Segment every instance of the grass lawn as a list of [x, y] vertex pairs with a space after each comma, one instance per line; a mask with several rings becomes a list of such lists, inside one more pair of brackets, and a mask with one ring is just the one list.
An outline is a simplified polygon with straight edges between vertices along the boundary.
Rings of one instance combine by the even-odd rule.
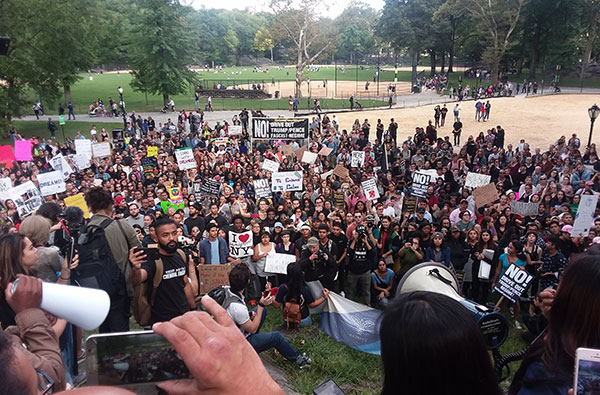
[[[13, 123], [18, 133], [25, 138], [29, 138], [33, 136], [49, 139], [50, 133], [47, 127], [47, 121], [23, 121], [15, 120]], [[64, 133], [65, 137], [75, 137], [77, 131], [81, 131], [86, 138], [90, 138], [89, 131], [93, 124], [89, 122], [73, 121], [67, 121], [64, 127]], [[99, 132], [101, 128], [105, 128], [109, 131], [114, 128], [123, 128], [123, 122], [119, 122], [101, 123], [96, 123]], [[63, 141], [63, 126], [58, 126], [58, 118], [57, 116], [52, 119], [58, 127], [56, 131], [56, 136], [58, 141]], [[11, 139], [5, 135], [3, 135], [0, 141], [4, 144], [12, 144]]]

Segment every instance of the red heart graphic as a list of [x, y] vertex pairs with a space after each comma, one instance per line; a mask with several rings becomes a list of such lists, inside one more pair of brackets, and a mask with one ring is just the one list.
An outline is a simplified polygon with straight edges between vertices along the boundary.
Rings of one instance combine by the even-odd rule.
[[374, 191], [370, 191], [370, 197], [375, 197], [375, 192]]
[[243, 243], [244, 243], [249, 240], [250, 235], [248, 234], [243, 234], [239, 236], [239, 240]]

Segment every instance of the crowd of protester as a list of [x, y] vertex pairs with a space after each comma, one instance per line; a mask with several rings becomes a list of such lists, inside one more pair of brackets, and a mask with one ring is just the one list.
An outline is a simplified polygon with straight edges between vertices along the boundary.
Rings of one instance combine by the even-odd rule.
[[[172, 330], [184, 313], [196, 309], [200, 295], [198, 266], [212, 264], [231, 264], [225, 310], [256, 353], [275, 347], [281, 355], [303, 368], [309, 366], [312, 359], [292, 347], [278, 332], [260, 333], [269, 304], [283, 307], [290, 299], [300, 303], [301, 326], [312, 325], [309, 309], [325, 302], [330, 291], [385, 311], [392, 305], [398, 281], [413, 267], [422, 262], [437, 262], [453, 270], [460, 280], [462, 295], [483, 305], [497, 301], [493, 287], [509, 264], [516, 263], [535, 277], [526, 299], [509, 306], [515, 328], [541, 333], [528, 324], [542, 321], [540, 293], [556, 287], [562, 274], [578, 257], [600, 250], [600, 218], [597, 206], [588, 235], [571, 234], [581, 196], [600, 192], [600, 163], [595, 144], [584, 148], [575, 134], [544, 147], [531, 147], [523, 138], [518, 145], [505, 144], [505, 133], [501, 126], [468, 137], [466, 143], [455, 146], [430, 123], [402, 141], [394, 118], [386, 125], [379, 119], [374, 129], [367, 118], [344, 130], [335, 117], [318, 114], [310, 124], [308, 150], [316, 154], [326, 147], [332, 150], [309, 164], [299, 154], [302, 141], [250, 141], [248, 111], [244, 110], [230, 121], [208, 125], [201, 111], [179, 115], [177, 122], [157, 124], [132, 112], [122, 140], [113, 141], [106, 131], [79, 132], [77, 137], [113, 143], [111, 156], [92, 160], [87, 168], [78, 169], [70, 157], [76, 153], [74, 139], [63, 143], [34, 140], [32, 161], [16, 163], [2, 171], [14, 187], [29, 181], [36, 183], [38, 174], [52, 171], [51, 158], [61, 153], [75, 170], [66, 181], [66, 192], [44, 197], [45, 203], [34, 213], [23, 217], [14, 201], [5, 199], [0, 215], [0, 283], [4, 289], [19, 275], [34, 276], [49, 282], [71, 283], [70, 272], [86, 261], [66, 258], [65, 240], [87, 224], [102, 226], [119, 272], [120, 293], [111, 298], [113, 305], [101, 332], [128, 331], [131, 307], [141, 284], [150, 284], [151, 324], [173, 320]], [[81, 332], [62, 320], [41, 320], [61, 341], [60, 345], [66, 371], [55, 376], [56, 390], [76, 384], [76, 361], [85, 355], [81, 348]], [[271, 172], [263, 169], [265, 158], [279, 162], [279, 170], [303, 173], [302, 190], [257, 197], [254, 180], [271, 180]], [[468, 172], [489, 175], [500, 196], [498, 201], [479, 207], [465, 181]], [[568, 359], [561, 354], [560, 328], [550, 320], [550, 332], [558, 340], [531, 364], [556, 363], [560, 369], [572, 362], [573, 343], [569, 343]], [[18, 306], [2, 293], [0, 297], [0, 321], [4, 329], [23, 324]], [[244, 258], [230, 256], [231, 233], [252, 232], [252, 252]], [[266, 258], [275, 253], [296, 256], [286, 276], [265, 271]], [[423, 169], [436, 171], [425, 198], [414, 198], [411, 175]], [[76, 208], [65, 206], [64, 199], [82, 193], [93, 217], [85, 222]], [[180, 171], [174, 150], [192, 146], [196, 167]], [[537, 215], [523, 216], [511, 212], [512, 201], [540, 203]], [[141, 248], [157, 244], [162, 262], [160, 270]], [[360, 183], [375, 178], [379, 198], [368, 198]], [[324, 285], [323, 298], [315, 298], [304, 283], [318, 280]], [[217, 182], [219, 192], [212, 196], [196, 186]], [[156, 162], [150, 168], [144, 161], [151, 149], [156, 149]], [[480, 276], [478, 270], [484, 261], [493, 267], [489, 276]], [[364, 151], [364, 162], [352, 167], [354, 151]], [[181, 202], [174, 202], [169, 193], [174, 186], [181, 190]], [[151, 286], [158, 269], [165, 275], [155, 290]], [[242, 135], [228, 133], [231, 125], [242, 126]], [[535, 379], [535, 372], [526, 369], [520, 379]], [[230, 326], [232, 321], [220, 314], [220, 325]], [[255, 309], [246, 309], [248, 300], [259, 302]], [[267, 293], [272, 287], [280, 287], [277, 297]]]

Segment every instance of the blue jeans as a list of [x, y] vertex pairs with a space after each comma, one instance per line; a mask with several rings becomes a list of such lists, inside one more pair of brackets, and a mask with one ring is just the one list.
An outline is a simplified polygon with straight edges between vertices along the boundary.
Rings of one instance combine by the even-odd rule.
[[[297, 350], [293, 348], [287, 340], [278, 332], [258, 333], [264, 323], [267, 312], [263, 307], [263, 310], [260, 323], [256, 333], [248, 336], [247, 339], [256, 352], [260, 353], [269, 349], [274, 348], [284, 357], [289, 360], [296, 360], [299, 354]], [[254, 311], [257, 309], [253, 309], [250, 311]]]

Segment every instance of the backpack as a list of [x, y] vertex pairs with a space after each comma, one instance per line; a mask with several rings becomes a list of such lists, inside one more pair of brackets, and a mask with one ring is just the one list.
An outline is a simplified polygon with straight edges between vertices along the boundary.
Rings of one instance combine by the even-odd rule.
[[301, 309], [301, 305], [303, 302], [303, 298], [300, 294], [300, 304], [295, 298], [285, 302], [283, 312], [282, 314], [283, 320], [287, 324], [287, 328], [290, 329], [290, 327], [295, 328], [299, 328], [301, 322], [302, 316]]
[[[152, 324], [151, 314], [151, 310], [156, 298], [156, 292], [162, 280], [164, 269], [162, 259], [155, 260], [155, 273], [152, 282], [152, 287], [149, 299], [148, 297], [148, 287], [149, 279], [139, 284], [134, 287], [134, 294], [132, 304], [133, 315], [137, 323], [142, 326], [147, 326]], [[187, 266], [187, 256], [182, 250], [178, 249], [177, 252], [186, 264]]]
[[79, 266], [71, 271], [71, 278], [74, 283], [82, 287], [98, 289], [106, 291], [113, 302], [116, 297], [125, 296], [126, 292], [126, 284], [124, 276], [116, 262], [105, 234], [105, 229], [113, 220], [109, 218], [105, 220], [99, 225], [87, 225], [79, 236], [77, 245], [78, 245], [77, 251], [79, 255]]
[[238, 303], [243, 304], [241, 300], [237, 297], [230, 295], [232, 294], [226, 291], [230, 289], [231, 286], [221, 285], [208, 292], [208, 295], [226, 310], [233, 303]]

